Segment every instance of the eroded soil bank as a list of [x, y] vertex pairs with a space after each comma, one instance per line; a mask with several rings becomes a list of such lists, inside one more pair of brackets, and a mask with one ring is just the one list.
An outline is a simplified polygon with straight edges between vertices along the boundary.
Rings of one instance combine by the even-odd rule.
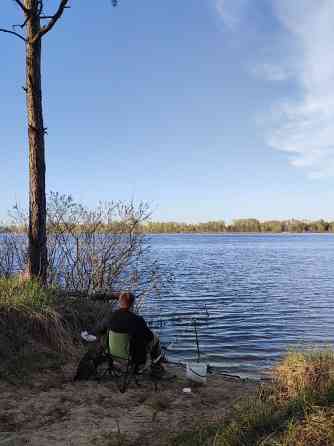
[[[157, 392], [150, 378], [142, 378], [139, 388], [133, 382], [125, 394], [121, 394], [113, 381], [109, 380], [99, 383], [92, 381], [72, 383], [76, 364], [70, 364], [58, 371], [37, 376], [29, 386], [16, 386], [0, 381], [0, 446], [15, 446], [27, 445], [34, 446], [102, 446], [125, 445], [147, 445], [151, 446], [168, 444], [168, 438], [174, 433], [186, 431], [208, 422], [212, 423], [220, 420], [236, 400], [254, 392], [258, 383], [251, 381], [243, 381], [215, 375], [209, 375], [207, 384], [203, 386], [190, 385], [182, 368], [170, 366], [168, 370], [178, 377], [170, 382], [165, 381], [159, 382]], [[183, 393], [184, 387], [191, 387], [191, 393]]]

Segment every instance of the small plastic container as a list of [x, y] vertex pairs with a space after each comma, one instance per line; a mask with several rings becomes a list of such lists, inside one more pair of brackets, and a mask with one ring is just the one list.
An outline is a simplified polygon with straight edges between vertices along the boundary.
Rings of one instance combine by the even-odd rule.
[[207, 364], [201, 363], [192, 362], [190, 363], [186, 363], [186, 377], [192, 381], [197, 383], [204, 384], [207, 382]]
[[97, 339], [97, 337], [88, 333], [87, 331], [82, 331], [81, 334], [81, 338], [85, 340], [87, 342], [95, 342]]

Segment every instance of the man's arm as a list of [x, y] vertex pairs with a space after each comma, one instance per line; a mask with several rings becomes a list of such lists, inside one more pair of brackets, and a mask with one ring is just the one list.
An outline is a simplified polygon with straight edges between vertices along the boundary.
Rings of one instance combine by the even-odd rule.
[[92, 331], [92, 335], [93, 334], [97, 336], [100, 336], [104, 334], [109, 330], [110, 326], [110, 321], [112, 312], [109, 313], [109, 314], [102, 319], [102, 321], [98, 322]]
[[134, 335], [137, 337], [141, 339], [146, 343], [150, 342], [154, 337], [153, 333], [149, 328], [146, 323], [143, 317], [139, 316], [137, 316], [136, 323], [135, 331]]

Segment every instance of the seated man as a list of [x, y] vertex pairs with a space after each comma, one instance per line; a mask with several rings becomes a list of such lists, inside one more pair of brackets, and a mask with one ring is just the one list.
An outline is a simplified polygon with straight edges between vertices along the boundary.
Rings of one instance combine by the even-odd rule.
[[119, 309], [110, 312], [94, 330], [94, 334], [99, 335], [104, 335], [110, 330], [119, 333], [128, 333], [131, 337], [131, 353], [133, 361], [139, 365], [144, 365], [150, 358], [153, 365], [152, 370], [154, 373], [159, 367], [159, 373], [164, 372], [159, 361], [161, 358], [160, 342], [158, 336], [153, 333], [148, 327], [143, 317], [135, 314], [132, 310], [135, 298], [134, 294], [130, 292], [120, 292], [118, 302]]

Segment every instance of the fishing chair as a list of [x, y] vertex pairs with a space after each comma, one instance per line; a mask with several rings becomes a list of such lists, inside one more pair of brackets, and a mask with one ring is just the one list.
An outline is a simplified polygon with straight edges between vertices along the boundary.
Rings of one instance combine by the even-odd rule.
[[135, 383], [139, 385], [137, 377], [138, 371], [138, 365], [133, 361], [131, 353], [131, 338], [129, 334], [116, 332], [109, 330], [107, 337], [106, 350], [104, 357], [107, 362], [107, 367], [99, 378], [105, 377], [108, 373], [113, 378], [114, 378], [121, 393], [125, 392], [132, 379], [134, 379]]

